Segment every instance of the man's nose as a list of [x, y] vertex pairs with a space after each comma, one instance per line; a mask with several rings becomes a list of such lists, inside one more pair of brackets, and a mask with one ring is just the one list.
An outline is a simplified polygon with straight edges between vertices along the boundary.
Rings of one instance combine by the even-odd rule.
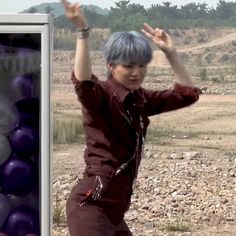
[[134, 68], [133, 66], [132, 74], [133, 76], [138, 75], [141, 73], [141, 68], [139, 66], [135, 66]]

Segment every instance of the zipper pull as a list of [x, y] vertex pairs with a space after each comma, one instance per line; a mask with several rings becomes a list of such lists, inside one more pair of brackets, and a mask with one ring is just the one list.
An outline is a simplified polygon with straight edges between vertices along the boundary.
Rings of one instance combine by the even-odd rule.
[[123, 164], [116, 170], [115, 175], [116, 176], [123, 170], [128, 166], [128, 163], [125, 163]]

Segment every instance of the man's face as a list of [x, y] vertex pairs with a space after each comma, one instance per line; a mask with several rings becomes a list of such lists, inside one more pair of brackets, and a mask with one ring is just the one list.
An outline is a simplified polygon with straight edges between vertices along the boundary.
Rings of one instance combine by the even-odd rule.
[[144, 78], [147, 72], [147, 64], [142, 65], [130, 64], [126, 65], [120, 64], [113, 66], [112, 70], [112, 74], [114, 78], [115, 79], [125, 87], [131, 91], [133, 91], [139, 88], [144, 80]]

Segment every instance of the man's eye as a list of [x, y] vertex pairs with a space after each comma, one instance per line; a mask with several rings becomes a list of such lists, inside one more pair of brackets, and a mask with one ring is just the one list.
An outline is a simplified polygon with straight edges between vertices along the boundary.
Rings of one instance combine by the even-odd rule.
[[134, 66], [130, 64], [126, 65], [122, 65], [127, 68], [132, 68]]

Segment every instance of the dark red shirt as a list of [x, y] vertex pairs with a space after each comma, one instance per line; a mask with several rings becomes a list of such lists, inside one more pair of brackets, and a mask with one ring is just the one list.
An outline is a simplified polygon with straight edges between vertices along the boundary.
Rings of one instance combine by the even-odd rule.
[[[155, 115], [185, 107], [190, 105], [197, 101], [201, 92], [199, 88], [195, 87], [188, 87], [175, 83], [174, 88], [160, 91], [149, 90], [141, 88], [132, 93], [113, 78], [110, 78], [105, 81], [100, 81], [94, 74], [91, 80], [82, 82], [76, 79], [74, 73], [72, 73], [72, 78], [78, 98], [82, 105], [83, 123], [86, 139], [86, 149], [84, 154], [84, 158], [86, 163], [86, 176], [101, 176], [107, 178], [115, 177], [112, 183], [113, 187], [109, 186], [105, 188], [101, 201], [104, 207], [108, 201], [114, 205], [114, 211], [120, 211], [115, 217], [113, 212], [111, 215], [111, 205], [108, 206], [108, 215], [114, 218], [114, 222], [118, 221], [123, 215], [126, 209], [132, 193], [132, 182], [137, 175], [138, 169], [141, 159], [143, 141], [145, 140], [147, 128], [149, 124], [149, 116]], [[119, 167], [126, 166], [123, 170]]]

